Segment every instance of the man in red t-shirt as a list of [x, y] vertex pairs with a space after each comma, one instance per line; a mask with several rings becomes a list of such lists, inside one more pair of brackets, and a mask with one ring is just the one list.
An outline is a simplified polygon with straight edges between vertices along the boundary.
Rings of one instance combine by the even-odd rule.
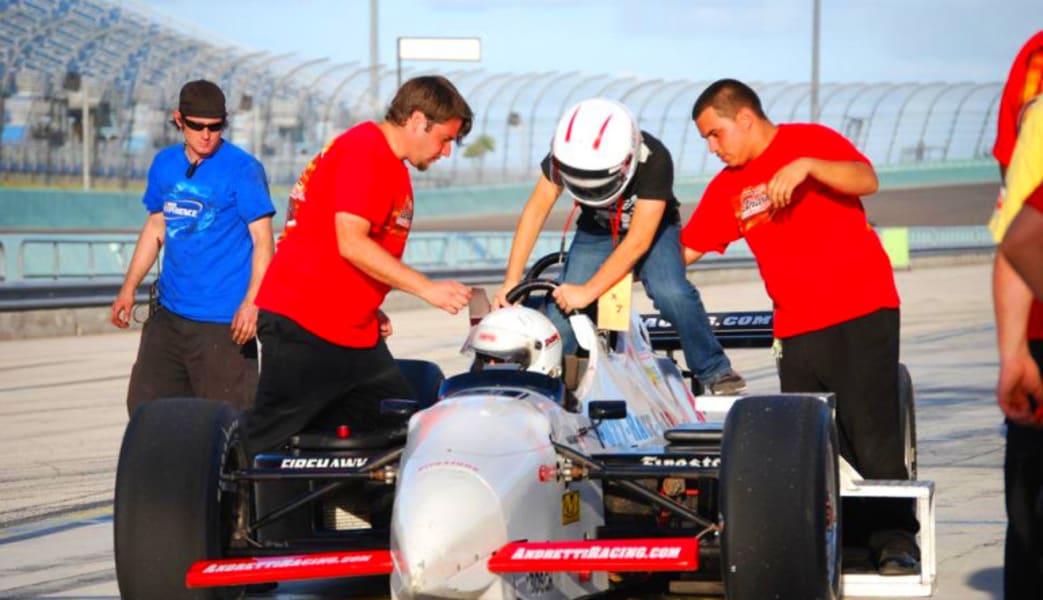
[[469, 303], [470, 288], [457, 281], [433, 281], [400, 261], [413, 218], [413, 192], [406, 161], [421, 171], [451, 152], [452, 142], [461, 140], [471, 128], [472, 110], [453, 85], [443, 77], [425, 76], [406, 81], [396, 94], [382, 123], [364, 122], [341, 134], [307, 166], [291, 193], [293, 214], [255, 300], [259, 308], [258, 335], [262, 349], [260, 377], [255, 405], [245, 420], [251, 453], [275, 448], [317, 419], [333, 418], [363, 432], [380, 426], [379, 399], [413, 395], [382, 339], [392, 332], [390, 321], [379, 308], [391, 287], [406, 291], [453, 315]]
[[[836, 397], [840, 454], [867, 479], [907, 479], [898, 403], [899, 300], [889, 259], [866, 219], [860, 196], [876, 192], [879, 183], [871, 163], [848, 141], [832, 130], [815, 124], [773, 124], [764, 114], [755, 91], [739, 81], [727, 79], [712, 83], [698, 98], [691, 113], [699, 132], [726, 166], [709, 184], [681, 236], [686, 262], [692, 263], [708, 251], [723, 252], [729, 243], [744, 237], [754, 255], [775, 310], [775, 336], [780, 340], [779, 371], [782, 392], [833, 392]], [[919, 527], [910, 500], [875, 500], [859, 504], [845, 500], [844, 545], [872, 549], [881, 574], [910, 574], [919, 569], [915, 534]]]

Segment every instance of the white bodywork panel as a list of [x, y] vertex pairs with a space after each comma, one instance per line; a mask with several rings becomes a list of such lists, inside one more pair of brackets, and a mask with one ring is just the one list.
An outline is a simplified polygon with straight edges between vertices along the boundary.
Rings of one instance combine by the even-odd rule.
[[[589, 594], [609, 588], [606, 574], [597, 572], [583, 578], [570, 573], [491, 574], [485, 567], [490, 555], [508, 542], [518, 540], [541, 541], [593, 539], [604, 519], [601, 486], [597, 481], [540, 481], [540, 467], [556, 467], [557, 457], [550, 440], [567, 445], [586, 455], [612, 450], [663, 445], [663, 432], [683, 423], [706, 421], [694, 408], [694, 399], [675, 365], [655, 355], [646, 337], [621, 333], [611, 353], [587, 316], [572, 317], [577, 336], [589, 352], [588, 365], [575, 392], [580, 408], [572, 413], [542, 395], [526, 389], [464, 390], [413, 416], [401, 464], [392, 521], [392, 596], [397, 599], [428, 597], [492, 599], [509, 598], [564, 598]], [[596, 430], [585, 412], [589, 401], [626, 399], [627, 419], [601, 422]], [[576, 494], [582, 499], [578, 519], [568, 523], [562, 510], [566, 494]], [[632, 331], [644, 331], [636, 314], [632, 315]]]

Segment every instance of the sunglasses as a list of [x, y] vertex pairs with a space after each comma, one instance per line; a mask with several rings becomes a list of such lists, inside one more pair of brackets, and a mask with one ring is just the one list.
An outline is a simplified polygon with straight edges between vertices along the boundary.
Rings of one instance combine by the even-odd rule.
[[227, 121], [223, 120], [216, 123], [207, 124], [195, 121], [182, 117], [182, 121], [186, 127], [195, 131], [201, 131], [205, 128], [211, 132], [218, 132], [224, 129], [227, 125]]

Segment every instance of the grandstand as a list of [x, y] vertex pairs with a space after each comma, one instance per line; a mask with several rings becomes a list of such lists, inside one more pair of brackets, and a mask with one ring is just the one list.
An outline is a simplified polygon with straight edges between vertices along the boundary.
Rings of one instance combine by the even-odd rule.
[[[144, 7], [93, 0], [0, 0], [0, 183], [77, 184], [89, 164], [89, 180], [111, 186], [140, 186], [154, 152], [178, 138], [168, 122], [181, 83], [201, 76], [218, 82], [228, 95], [231, 127], [226, 136], [261, 158], [274, 185], [291, 184], [310, 157], [339, 132], [357, 122], [379, 117], [395, 83], [395, 68], [377, 66], [383, 98], [373, 103], [368, 94], [371, 67], [360, 62], [334, 63], [327, 58], [280, 55], [203, 38]], [[447, 165], [415, 176], [417, 186], [437, 187], [531, 181], [545, 152], [558, 115], [573, 101], [596, 94], [621, 100], [633, 109], [643, 128], [660, 137], [672, 151], [679, 178], [699, 177], [715, 171], [721, 166], [708, 152], [690, 121], [691, 103], [708, 81], [647, 79], [575, 72], [488, 73], [478, 68], [447, 73], [478, 113], [467, 148], [448, 159]], [[824, 84], [819, 91], [820, 121], [846, 134], [878, 165], [972, 161], [986, 158], [992, 145], [1000, 82], [873, 83]], [[777, 122], [808, 119], [811, 92], [807, 83], [752, 82], [764, 101], [767, 114]], [[404, 69], [405, 78], [423, 73]]]

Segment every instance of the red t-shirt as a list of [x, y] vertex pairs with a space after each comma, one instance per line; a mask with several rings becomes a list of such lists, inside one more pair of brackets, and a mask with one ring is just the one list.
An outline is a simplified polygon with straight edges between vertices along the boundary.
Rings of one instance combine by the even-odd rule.
[[851, 143], [830, 128], [809, 124], [780, 125], [773, 140], [759, 156], [738, 168], [725, 167], [709, 184], [681, 236], [682, 244], [699, 252], [723, 252], [728, 244], [744, 236], [755, 257], [768, 293], [775, 306], [774, 335], [784, 338], [825, 328], [885, 308], [898, 308], [899, 300], [890, 263], [878, 237], [868, 224], [860, 198], [841, 194], [810, 178], [794, 189], [792, 204], [771, 215], [765, 186], [780, 168], [801, 157], [870, 163]]
[[334, 218], [336, 212], [345, 212], [360, 216], [370, 222], [370, 237], [396, 258], [401, 258], [411, 226], [413, 213], [413, 193], [407, 167], [392, 151], [384, 135], [374, 123], [368, 122], [353, 127], [338, 137], [309, 164], [291, 193], [293, 216], [266, 273], [256, 299], [258, 307], [290, 318], [309, 331], [330, 342], [347, 347], [373, 347], [379, 338], [376, 312], [391, 287], [366, 275], [341, 256], [338, 249]]
[[1025, 101], [1043, 92], [1043, 31], [1039, 31], [1024, 44], [1012, 64], [1001, 98], [997, 121], [997, 132], [993, 155], [1004, 168], [1008, 167], [1017, 137], [1017, 123]]

